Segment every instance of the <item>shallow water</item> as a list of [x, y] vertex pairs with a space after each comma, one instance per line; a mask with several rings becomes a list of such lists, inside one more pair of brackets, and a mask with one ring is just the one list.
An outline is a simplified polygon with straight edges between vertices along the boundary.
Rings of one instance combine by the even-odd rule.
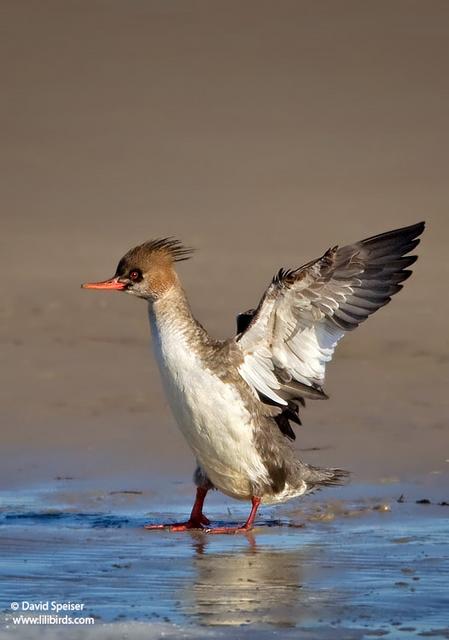
[[[449, 506], [444, 505], [444, 490], [420, 486], [355, 486], [315, 496], [301, 503], [263, 510], [252, 535], [209, 536], [200, 532], [178, 533], [144, 531], [141, 525], [147, 521], [173, 520], [188, 513], [188, 485], [178, 484], [175, 501], [167, 505], [158, 491], [146, 495], [135, 490], [88, 490], [83, 482], [66, 480], [22, 494], [4, 493], [0, 505], [0, 540], [1, 558], [0, 607], [3, 616], [0, 637], [52, 637], [58, 630], [49, 626], [32, 627], [12, 624], [10, 602], [83, 602], [83, 614], [95, 617], [95, 627], [64, 628], [65, 637], [138, 637], [271, 637], [356, 639], [383, 636], [390, 638], [432, 637], [449, 639], [447, 577], [449, 573]], [[217, 524], [244, 520], [246, 506], [230, 502], [231, 513], [227, 513], [221, 496], [213, 496], [207, 511]], [[416, 504], [421, 498], [430, 498], [431, 504]]]

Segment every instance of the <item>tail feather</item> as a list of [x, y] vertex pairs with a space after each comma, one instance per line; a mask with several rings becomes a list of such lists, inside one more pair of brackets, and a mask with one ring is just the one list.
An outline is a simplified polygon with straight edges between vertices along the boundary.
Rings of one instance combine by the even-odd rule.
[[349, 482], [350, 472], [348, 471], [336, 468], [321, 468], [310, 465], [306, 465], [306, 468], [303, 473], [303, 479], [309, 487], [309, 491], [316, 490], [324, 486], [338, 486], [346, 484]]

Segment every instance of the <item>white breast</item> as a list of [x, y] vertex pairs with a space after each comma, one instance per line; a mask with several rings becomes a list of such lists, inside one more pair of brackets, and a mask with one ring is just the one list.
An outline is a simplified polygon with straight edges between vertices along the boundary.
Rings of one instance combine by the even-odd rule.
[[216, 487], [230, 496], [246, 499], [251, 496], [250, 483], [267, 477], [267, 471], [253, 444], [253, 428], [250, 414], [245, 407], [236, 387], [221, 380], [205, 366], [196, 350], [195, 345], [189, 344], [182, 326], [177, 326], [177, 322], [160, 321], [150, 312], [150, 320], [155, 354], [168, 400], [179, 427], [200, 464]]

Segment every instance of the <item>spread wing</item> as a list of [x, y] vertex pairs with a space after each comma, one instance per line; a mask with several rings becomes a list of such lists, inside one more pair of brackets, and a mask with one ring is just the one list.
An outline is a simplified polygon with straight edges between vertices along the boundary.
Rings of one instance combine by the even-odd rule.
[[371, 237], [355, 244], [329, 249], [322, 257], [294, 270], [280, 270], [266, 291], [257, 309], [240, 314], [238, 318], [238, 334], [235, 339], [244, 359], [238, 372], [262, 400], [283, 407], [282, 415], [298, 409], [298, 399], [326, 397], [322, 389], [326, 364], [332, 357], [338, 341], [391, 299], [402, 287], [401, 283], [412, 274], [408, 268], [418, 257], [406, 255], [419, 244], [418, 236], [424, 231], [424, 222]]

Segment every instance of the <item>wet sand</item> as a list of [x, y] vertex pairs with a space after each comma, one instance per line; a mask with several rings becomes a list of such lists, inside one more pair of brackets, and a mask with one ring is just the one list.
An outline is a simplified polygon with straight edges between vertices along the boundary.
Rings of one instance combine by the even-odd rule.
[[[287, 505], [264, 509], [251, 536], [211, 536], [198, 532], [183, 534], [144, 531], [141, 524], [188, 515], [183, 499], [167, 507], [164, 495], [157, 491], [149, 496], [133, 490], [85, 490], [86, 483], [63, 480], [19, 498], [15, 492], [3, 496], [0, 511], [0, 550], [2, 557], [0, 600], [2, 612], [2, 637], [59, 637], [52, 626], [29, 629], [23, 624], [13, 624], [9, 602], [51, 601], [84, 603], [83, 615], [94, 616], [95, 626], [64, 630], [64, 637], [233, 638], [303, 638], [359, 640], [371, 637], [401, 638], [420, 637], [448, 638], [446, 581], [449, 564], [447, 541], [449, 529], [447, 490], [434, 482], [419, 486], [401, 485], [348, 487], [303, 501], [302, 507]], [[207, 509], [216, 524], [241, 521], [245, 511], [230, 500], [228, 512], [224, 511], [222, 501], [215, 495]], [[180, 495], [188, 489], [181, 483], [177, 485]], [[431, 504], [421, 502], [431, 495]]]
[[[3, 2], [0, 59], [4, 98], [0, 104], [3, 132], [0, 158], [2, 189], [0, 336], [2, 363], [0, 370], [1, 443], [0, 452], [2, 603], [12, 600], [12, 593], [85, 598], [92, 612], [114, 628], [79, 629], [71, 635], [101, 637], [220, 637], [279, 636], [344, 639], [389, 633], [387, 638], [446, 635], [442, 579], [448, 558], [443, 543], [448, 511], [436, 503], [448, 500], [449, 438], [448, 232], [449, 174], [449, 6], [445, 1], [315, 2], [147, 2], [142, 1]], [[198, 250], [193, 260], [180, 265], [180, 274], [197, 316], [217, 338], [233, 335], [235, 314], [255, 305], [278, 267], [297, 267], [333, 246], [422, 220], [428, 222], [412, 277], [391, 304], [342, 341], [327, 372], [327, 402], [308, 402], [296, 444], [307, 462], [351, 469], [352, 486], [263, 513], [254, 540], [150, 537], [139, 528], [146, 519], [189, 512], [193, 460], [168, 411], [150, 349], [145, 304], [123, 295], [80, 291], [80, 282], [111, 276], [120, 257], [130, 246], [152, 237], [174, 235]], [[245, 517], [242, 505], [214, 495], [211, 510], [218, 520]], [[344, 515], [366, 503], [370, 508], [388, 501], [392, 512], [364, 511], [356, 517]], [[306, 518], [306, 528], [294, 528], [314, 506], [324, 505], [323, 521]], [[0, 637], [24, 637], [34, 629], [0, 630]], [[57, 637], [57, 630], [40, 628], [41, 637]], [[326, 504], [338, 512], [326, 522]], [[126, 489], [143, 494], [109, 494]], [[408, 502], [396, 503], [403, 489]], [[437, 504], [417, 505], [423, 497]], [[282, 527], [267, 527], [278, 518]]]

